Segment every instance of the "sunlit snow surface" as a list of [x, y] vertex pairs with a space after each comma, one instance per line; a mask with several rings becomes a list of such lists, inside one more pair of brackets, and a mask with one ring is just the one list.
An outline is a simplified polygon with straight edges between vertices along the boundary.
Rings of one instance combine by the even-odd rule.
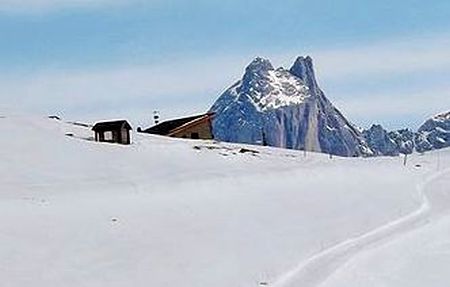
[[439, 151], [434, 153], [436, 169], [440, 171], [432, 181], [427, 184], [427, 194], [430, 201], [431, 207], [421, 227], [394, 238], [385, 244], [371, 248], [354, 256], [351, 260], [342, 266], [320, 286], [329, 287], [339, 287], [360, 286], [373, 287], [377, 286], [394, 287], [400, 286], [415, 287], [425, 286], [442, 287], [448, 286], [450, 279], [449, 268], [450, 262], [450, 167], [447, 161], [441, 162], [443, 156], [448, 156], [448, 150], [441, 155]]
[[[131, 147], [97, 143], [88, 140], [92, 135], [89, 129], [59, 121], [42, 118], [11, 117], [6, 115], [0, 122], [0, 262], [0, 286], [219, 286], [256, 286], [274, 283], [308, 259], [350, 238], [357, 237], [417, 210], [422, 204], [422, 196], [416, 186], [448, 165], [450, 154], [448, 150], [440, 151], [439, 162], [435, 153], [411, 156], [404, 168], [402, 158], [347, 159], [280, 149], [218, 143], [207, 141], [189, 141], [134, 134]], [[448, 245], [442, 243], [439, 250], [449, 252]], [[333, 275], [323, 271], [324, 280]]]
[[261, 97], [258, 102], [258, 106], [263, 110], [275, 109], [286, 106], [294, 105], [298, 105], [304, 102], [306, 98], [311, 96], [308, 93], [308, 88], [299, 79], [294, 77], [287, 71], [283, 69], [268, 71], [268, 80], [271, 86], [270, 93]]

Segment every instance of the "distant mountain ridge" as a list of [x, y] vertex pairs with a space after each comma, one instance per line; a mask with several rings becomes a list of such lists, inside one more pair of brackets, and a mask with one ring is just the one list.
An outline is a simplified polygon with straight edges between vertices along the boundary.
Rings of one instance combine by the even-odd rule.
[[329, 100], [319, 86], [314, 71], [312, 59], [308, 57], [298, 57], [290, 70], [281, 67], [275, 69], [269, 60], [262, 58], [256, 58], [246, 68], [243, 77], [224, 92], [217, 100], [210, 109], [215, 115], [212, 125], [214, 137], [220, 141], [254, 144], [327, 153], [349, 157], [386, 155], [393, 156], [403, 153], [410, 153], [417, 147], [418, 151], [426, 150], [445, 145], [442, 140], [448, 144], [448, 133], [441, 132], [450, 130], [447, 124], [441, 124], [439, 119], [430, 121], [417, 133], [407, 130], [388, 132], [379, 125], [374, 126], [368, 130], [363, 131], [350, 122]]
[[450, 146], [450, 111], [439, 114], [426, 121], [419, 129], [416, 135], [415, 142], [416, 146], [416, 150], [419, 152], [429, 151], [429, 150], [445, 148]]
[[215, 118], [213, 122], [213, 132], [216, 139], [223, 141], [256, 144], [266, 144], [271, 146], [328, 153], [344, 156], [356, 156], [371, 155], [371, 151], [367, 146], [360, 131], [339, 112], [326, 97], [318, 85], [314, 73], [311, 57], [299, 57], [290, 70], [283, 68], [275, 69], [268, 59], [257, 58], [247, 66], [243, 78], [224, 92], [214, 104], [210, 111], [215, 113]]
[[381, 125], [374, 125], [369, 129], [362, 132], [367, 141], [372, 151], [377, 155], [395, 156], [401, 154], [410, 154], [416, 151], [421, 153], [424, 152], [443, 148], [450, 147], [450, 111], [439, 114], [427, 120], [416, 132], [406, 129], [396, 131], [388, 132], [381, 127]]

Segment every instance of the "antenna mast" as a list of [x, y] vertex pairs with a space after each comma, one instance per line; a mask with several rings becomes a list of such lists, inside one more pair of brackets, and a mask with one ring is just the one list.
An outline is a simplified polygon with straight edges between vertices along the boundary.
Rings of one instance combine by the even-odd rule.
[[159, 124], [160, 120], [160, 115], [159, 111], [155, 110], [154, 112], [153, 110], [153, 120], [155, 125]]

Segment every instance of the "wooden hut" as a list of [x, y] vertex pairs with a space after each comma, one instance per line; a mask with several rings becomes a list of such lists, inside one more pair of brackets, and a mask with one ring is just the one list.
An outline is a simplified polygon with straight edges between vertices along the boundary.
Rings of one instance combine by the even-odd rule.
[[125, 120], [120, 120], [116, 121], [110, 121], [100, 122], [96, 123], [92, 129], [95, 134], [95, 141], [102, 142], [116, 143], [123, 144], [131, 144], [131, 139], [130, 132], [132, 129], [129, 123]]
[[145, 130], [140, 130], [140, 132], [145, 133], [161, 135], [166, 136], [179, 138], [200, 139], [213, 139], [213, 135], [212, 130], [211, 123], [213, 115], [211, 112], [206, 114], [198, 115], [189, 117], [171, 120], [163, 122]]

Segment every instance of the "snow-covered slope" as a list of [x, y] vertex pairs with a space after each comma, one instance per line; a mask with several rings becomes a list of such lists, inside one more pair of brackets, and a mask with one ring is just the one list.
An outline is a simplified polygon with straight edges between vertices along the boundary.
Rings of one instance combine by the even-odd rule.
[[362, 286], [373, 287], [377, 286], [394, 287], [402, 286], [413, 287], [429, 286], [442, 287], [447, 286], [450, 281], [450, 276], [448, 267], [450, 263], [450, 189], [450, 165], [447, 161], [443, 166], [440, 157], [448, 155], [448, 151], [434, 151], [436, 174], [423, 188], [428, 202], [428, 210], [422, 216], [422, 220], [418, 222], [420, 227], [401, 235], [397, 235], [391, 240], [382, 245], [376, 245], [356, 255], [348, 262], [342, 266], [331, 276], [326, 281], [322, 286], [327, 287], [345, 287]]
[[[0, 277], [2, 286], [56, 286], [189, 286], [255, 286], [279, 282], [300, 264], [349, 239], [363, 235], [417, 210], [423, 205], [422, 196], [416, 186], [437, 171], [434, 154], [413, 155], [405, 168], [400, 158], [330, 158], [325, 155], [279, 149], [202, 141], [180, 140], [134, 133], [132, 146], [124, 146], [96, 143], [88, 140], [92, 135], [89, 129], [49, 119], [9, 117], [0, 118], [0, 204]], [[446, 151], [440, 157], [441, 168], [449, 163], [450, 153]], [[320, 274], [325, 277], [330, 273], [319, 265]]]
[[442, 220], [410, 234], [385, 246], [368, 251], [358, 256], [347, 264], [327, 281], [323, 286], [326, 287], [354, 287], [358, 286], [373, 287], [383, 286], [386, 287], [396, 287], [400, 286], [413, 287], [433, 286], [434, 287], [447, 287], [450, 280], [448, 268], [450, 265], [449, 247], [450, 243], [450, 217], [447, 217]]
[[314, 73], [311, 57], [299, 57], [289, 71], [283, 68], [275, 69], [268, 60], [260, 58], [255, 59], [246, 69], [243, 78], [223, 93], [210, 110], [216, 114], [213, 123], [213, 131], [215, 138], [223, 141], [255, 144], [328, 153], [344, 156], [352, 156], [371, 155], [372, 153], [365, 143], [361, 134], [332, 104], [326, 97], [318, 85]]

